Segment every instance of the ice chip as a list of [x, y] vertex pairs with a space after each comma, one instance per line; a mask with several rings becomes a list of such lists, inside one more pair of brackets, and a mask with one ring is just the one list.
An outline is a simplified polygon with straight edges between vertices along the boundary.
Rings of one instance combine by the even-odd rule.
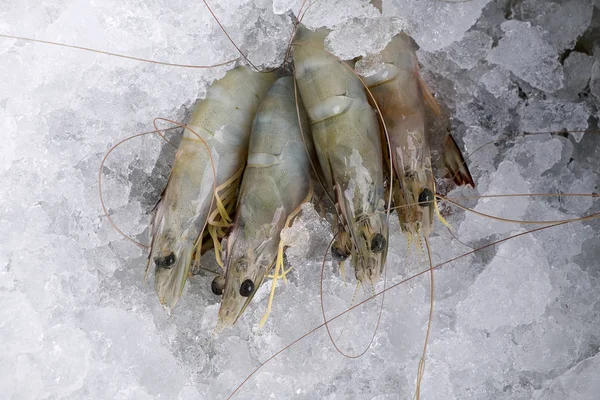
[[504, 22], [501, 26], [506, 35], [499, 42], [497, 46], [490, 51], [487, 57], [488, 62], [500, 65], [510, 70], [517, 76], [538, 89], [551, 93], [563, 87], [563, 68], [558, 61], [558, 52], [545, 39], [544, 32], [528, 23], [513, 20]]
[[460, 68], [467, 69], [475, 67], [479, 60], [483, 59], [488, 53], [492, 46], [493, 39], [485, 33], [478, 31], [468, 31], [460, 41], [456, 42], [444, 49], [450, 59], [456, 63]]
[[462, 39], [466, 31], [474, 24], [481, 14], [482, 9], [490, 0], [475, 0], [467, 2], [443, 2], [436, 0], [392, 0], [388, 8], [386, 1], [383, 16], [394, 16], [399, 18], [407, 24], [406, 32], [413, 37], [422, 49], [429, 51], [439, 50], [452, 44]]
[[585, 102], [572, 103], [563, 101], [549, 100], [541, 100], [533, 99], [526, 104], [524, 104], [520, 111], [521, 119], [521, 132], [553, 132], [557, 133], [564, 130], [570, 131], [578, 143], [584, 133], [579, 131], [588, 129], [588, 120], [591, 112]]
[[535, 400], [558, 400], [567, 399], [590, 400], [595, 400], [600, 390], [600, 382], [597, 378], [600, 374], [600, 352], [595, 355], [585, 359], [577, 364], [561, 375], [546, 383], [543, 388], [536, 391], [535, 396]]
[[460, 302], [457, 308], [457, 316], [459, 324], [472, 328], [493, 331], [502, 327], [517, 327], [518, 325], [534, 323], [542, 316], [550, 299], [551, 284], [548, 275], [549, 263], [539, 256], [543, 249], [535, 239], [530, 236], [517, 245], [513, 242], [507, 242], [498, 246], [497, 254], [477, 278], [466, 299]]

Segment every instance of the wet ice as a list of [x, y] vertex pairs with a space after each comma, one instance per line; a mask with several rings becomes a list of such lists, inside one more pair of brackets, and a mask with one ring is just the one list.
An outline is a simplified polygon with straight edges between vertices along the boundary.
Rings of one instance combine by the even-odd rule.
[[[304, 332], [322, 323], [319, 285], [322, 256], [332, 234], [317, 212], [329, 212], [308, 207], [289, 233], [289, 284], [279, 283], [273, 311], [264, 329], [257, 328], [271, 286], [267, 284], [233, 329], [213, 338], [218, 302], [210, 290], [210, 272], [191, 278], [179, 305], [169, 317], [158, 304], [151, 283], [143, 284], [146, 252], [120, 237], [104, 219], [97, 195], [97, 168], [106, 149], [127, 135], [152, 130], [152, 117], [161, 116], [181, 121], [211, 80], [223, 75], [225, 68], [198, 71], [163, 67], [27, 42], [0, 39], [0, 70], [5, 79], [0, 82], [0, 116], [4, 126], [0, 163], [0, 330], [2, 340], [0, 388], [7, 398], [225, 398], [259, 363]], [[349, 57], [374, 51], [402, 24], [420, 46], [421, 71], [440, 102], [450, 109], [454, 134], [465, 151], [478, 188], [451, 190], [449, 197], [517, 193], [597, 193], [598, 135], [521, 137], [522, 131], [596, 129], [600, 102], [600, 48], [580, 39], [595, 36], [590, 0], [563, 2], [526, 1], [509, 11], [496, 2], [383, 1], [383, 22], [368, 1], [347, 2], [319, 1], [306, 16], [308, 24], [333, 28], [331, 50]], [[518, 238], [448, 264], [436, 271], [436, 302], [422, 392], [425, 398], [468, 399], [593, 399], [598, 390], [599, 310], [598, 223], [584, 221]], [[427, 273], [386, 293], [382, 320], [372, 348], [363, 358], [350, 362], [337, 354], [322, 331], [279, 356], [243, 387], [238, 398], [411, 398], [428, 318], [429, 281]], [[89, 3], [64, 1], [45, 5], [20, 1], [0, 10], [0, 32], [68, 43], [178, 63], [208, 64], [239, 57], [200, 2], [155, 2], [141, 8], [134, 2]], [[174, 152], [161, 140], [149, 137], [132, 141], [112, 154], [104, 170], [104, 191], [110, 213], [121, 228], [146, 244], [149, 214], [165, 181]], [[216, 1], [208, 2], [251, 61], [275, 66], [281, 60], [291, 27], [286, 11], [299, 8], [298, 1]], [[455, 231], [450, 233], [438, 223], [430, 241], [435, 264], [496, 239], [537, 227], [490, 220], [456, 209], [447, 217]], [[517, 197], [508, 199], [464, 199], [476, 211], [519, 220], [561, 220], [599, 211], [592, 198]], [[407, 244], [392, 213], [386, 286], [429, 268], [424, 251]], [[357, 352], [369, 343], [379, 299], [331, 325], [345, 351]], [[344, 283], [336, 267], [327, 262], [324, 287], [327, 316], [343, 310], [352, 303], [356, 287], [348, 266]], [[362, 28], [367, 33], [355, 42], [348, 38]], [[371, 293], [359, 289], [355, 303]]]
[[558, 61], [556, 51], [544, 38], [544, 31], [528, 23], [513, 20], [502, 23], [501, 27], [505, 34], [496, 47], [490, 51], [487, 57], [489, 62], [500, 65], [512, 71], [515, 75], [529, 83], [534, 87], [547, 92], [553, 92], [563, 87], [563, 68]]

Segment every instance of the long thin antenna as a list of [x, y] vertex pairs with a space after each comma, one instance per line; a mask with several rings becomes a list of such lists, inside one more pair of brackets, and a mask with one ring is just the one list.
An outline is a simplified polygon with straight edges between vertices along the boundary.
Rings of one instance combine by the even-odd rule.
[[56, 46], [69, 48], [91, 52], [126, 59], [148, 63], [173, 67], [189, 68], [196, 69], [204, 69], [227, 65], [237, 61], [237, 59], [235, 59], [212, 65], [196, 65], [172, 63], [159, 61], [120, 54], [86, 47], [73, 45], [38, 39], [10, 35], [4, 34], [0, 34], [0, 37], [11, 39], [21, 40], [30, 42], [47, 44]]
[[[349, 354], [340, 349], [330, 330], [328, 321], [325, 313], [324, 298], [323, 293], [324, 273], [327, 256], [333, 243], [339, 234], [339, 231], [330, 241], [324, 255], [321, 267], [320, 288], [320, 297], [321, 309], [325, 328], [332, 344], [338, 353], [347, 358], [356, 359], [362, 357], [370, 348], [375, 339], [381, 320], [382, 312], [384, 303], [385, 295], [383, 295], [379, 309], [377, 320], [370, 340], [366, 347], [360, 352], [356, 354]], [[387, 268], [384, 272], [384, 289], [387, 276]]]
[[233, 40], [230, 36], [227, 31], [216, 16], [212, 9], [211, 8], [208, 4], [206, 0], [203, 0], [203, 2], [209, 11], [212, 16], [228, 39], [242, 56], [256, 71], [260, 71], [249, 59], [242, 51]]
[[420, 395], [422, 379], [424, 375], [426, 358], [426, 353], [432, 325], [434, 305], [434, 270], [428, 238], [424, 235], [424, 241], [426, 246], [430, 267], [430, 307], [427, 326], [426, 334], [421, 359], [420, 357], [417, 374], [415, 396], [416, 400], [420, 400]]

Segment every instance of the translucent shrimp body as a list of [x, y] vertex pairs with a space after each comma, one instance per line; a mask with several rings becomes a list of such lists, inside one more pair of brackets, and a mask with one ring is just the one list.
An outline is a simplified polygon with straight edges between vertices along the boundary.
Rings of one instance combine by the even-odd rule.
[[[197, 104], [187, 125], [192, 131], [186, 129], [177, 152], [168, 183], [158, 204], [152, 223], [152, 242], [148, 262], [155, 262], [155, 288], [162, 304], [171, 308], [177, 303], [189, 274], [193, 258], [199, 259], [199, 254], [194, 254], [196, 247], [201, 245], [202, 237], [213, 202], [214, 187], [223, 184], [243, 168], [246, 160], [251, 123], [260, 101], [266, 94], [274, 78], [273, 74], [254, 72], [243, 66], [230, 71], [208, 89], [206, 98]], [[193, 132], [199, 135], [210, 150], [210, 155], [202, 141]], [[214, 162], [214, 172], [210, 162]]]
[[458, 185], [468, 183], [475, 186], [460, 151], [451, 136], [446, 132], [426, 132], [425, 103], [429, 104], [435, 114], [439, 117], [441, 112], [433, 97], [420, 77], [415, 44], [407, 34], [397, 34], [380, 54], [384, 62], [384, 68], [374, 75], [363, 78], [381, 111], [388, 133], [392, 157], [391, 161], [395, 175], [394, 196], [401, 228], [415, 243], [420, 243], [420, 235], [428, 236], [433, 228], [434, 213], [436, 209], [435, 196], [435, 183], [428, 139], [434, 134], [441, 137], [434, 141], [442, 146], [444, 166]]
[[368, 102], [363, 85], [348, 66], [324, 50], [324, 39], [328, 32], [324, 29], [313, 32], [300, 25], [294, 43], [294, 62], [298, 84], [311, 124], [315, 147], [326, 185], [334, 197], [343, 230], [341, 234], [348, 244], [346, 250], [352, 254], [352, 262], [357, 280], [363, 284], [374, 284], [378, 281], [386, 259], [388, 235], [388, 221], [385, 212], [382, 149], [378, 123], [374, 112]]
[[413, 42], [405, 33], [397, 34], [381, 53], [384, 63], [384, 68], [376, 74], [364, 79], [380, 109], [387, 128], [392, 155], [392, 162], [398, 186], [394, 187], [394, 199], [402, 230], [415, 239], [421, 234], [428, 235], [431, 231], [433, 222], [435, 186], [431, 163], [430, 150], [426, 139], [425, 124], [424, 98], [418, 72], [418, 65]]
[[297, 114], [293, 78], [289, 76], [278, 79], [271, 88], [261, 104], [255, 118], [250, 139], [248, 160], [242, 181], [234, 226], [228, 239], [225, 282], [220, 310], [217, 331], [234, 324], [243, 312], [275, 263], [283, 256], [280, 240], [280, 231], [289, 223], [289, 219], [309, 195], [311, 182], [311, 171], [309, 158], [301, 133], [309, 134], [309, 125], [304, 111], [300, 109], [302, 128], [301, 132]]

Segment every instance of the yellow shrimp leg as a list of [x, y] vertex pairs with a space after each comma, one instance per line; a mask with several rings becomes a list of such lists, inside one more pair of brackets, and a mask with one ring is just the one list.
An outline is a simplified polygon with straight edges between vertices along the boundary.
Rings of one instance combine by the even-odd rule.
[[[232, 210], [236, 200], [235, 194], [237, 189], [238, 183], [241, 177], [245, 167], [242, 167], [229, 179], [224, 183], [218, 187], [215, 196], [217, 207], [209, 217], [208, 228], [209, 233], [213, 241], [215, 250], [215, 258], [219, 266], [224, 270], [224, 265], [221, 257], [223, 249], [222, 250], [221, 239], [226, 235], [225, 231], [217, 229], [218, 227], [227, 228], [231, 226], [232, 219], [227, 209]], [[223, 202], [219, 194], [223, 189], [227, 189], [224, 193], [225, 205]], [[219, 216], [223, 220], [218, 220]], [[216, 214], [218, 211], [218, 217]]]
[[[222, 189], [228, 187], [232, 188], [235, 190], [238, 186], [234, 184], [239, 181], [244, 170], [244, 167], [242, 167], [230, 178], [225, 182], [217, 188], [215, 195], [216, 204], [219, 211], [220, 216], [226, 221], [230, 223], [232, 222], [232, 218], [228, 213], [219, 194]], [[233, 199], [230, 197], [225, 200], [228, 202], [235, 201], [235, 196]]]
[[[222, 258], [222, 251], [221, 239], [226, 236], [226, 231], [231, 225], [231, 219], [230, 215], [234, 209], [236, 200], [236, 193], [244, 168], [242, 167], [223, 183], [216, 188], [215, 197], [215, 201], [221, 204], [221, 207], [217, 206], [209, 215], [208, 219], [207, 230], [212, 240], [215, 251], [215, 258], [218, 265], [224, 270]], [[199, 237], [195, 245], [196, 249], [193, 260], [190, 275], [197, 274], [199, 267], [201, 254], [210, 247], [203, 245], [204, 237]]]
[[[283, 252], [285, 245], [284, 240], [280, 240], [275, 266], [275, 270], [273, 276], [273, 281], [266, 311], [259, 323], [259, 327], [263, 327], [271, 311], [274, 295], [279, 277], [281, 276], [287, 285], [286, 274], [291, 268], [279, 275], [280, 270], [283, 270]], [[292, 222], [295, 217], [301, 210], [302, 204], [309, 202], [312, 197], [314, 192], [312, 183], [311, 183], [308, 194], [300, 206], [299, 206], [289, 214], [284, 225], [284, 229], [290, 227]]]

